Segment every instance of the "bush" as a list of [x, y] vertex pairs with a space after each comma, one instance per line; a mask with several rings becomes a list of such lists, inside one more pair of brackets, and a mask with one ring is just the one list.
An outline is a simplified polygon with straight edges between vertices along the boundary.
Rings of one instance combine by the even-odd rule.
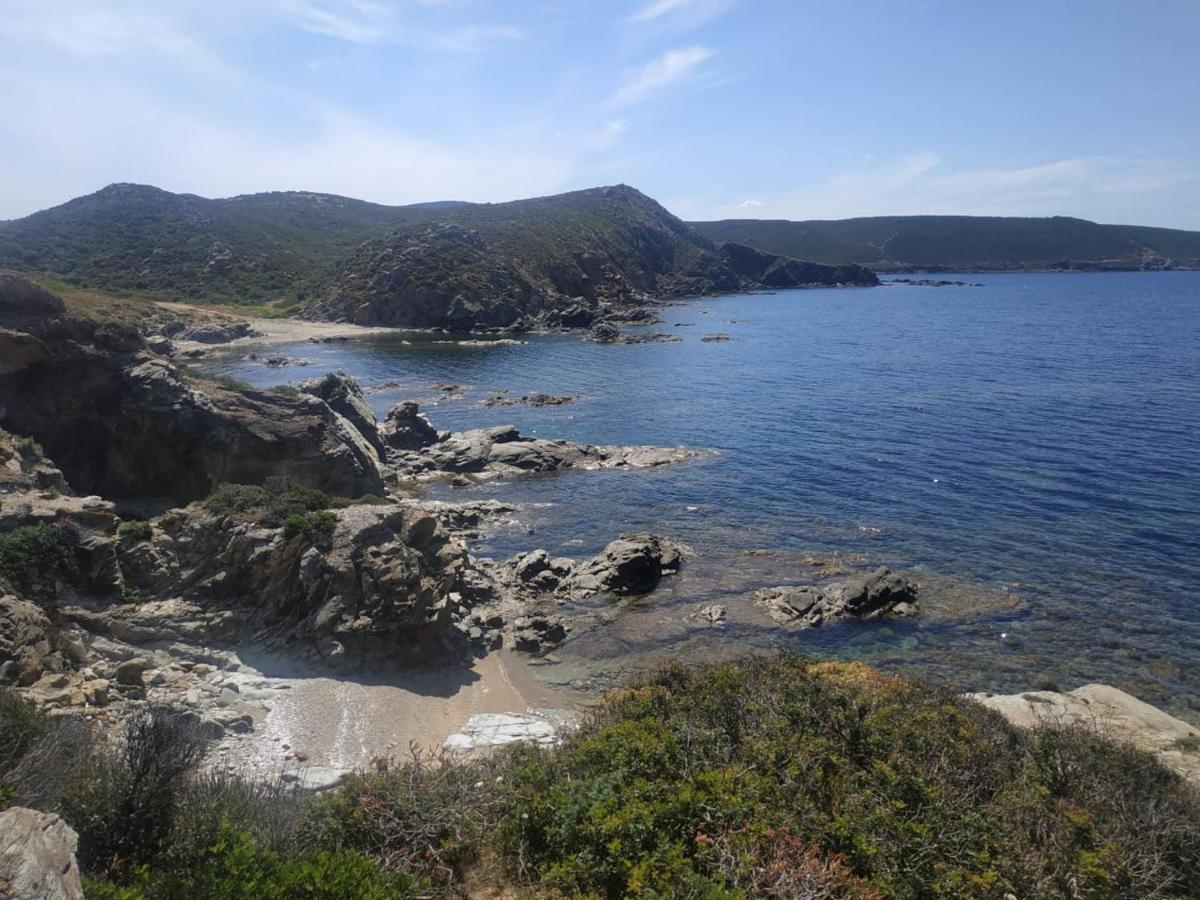
[[602, 702], [586, 725], [558, 750], [529, 756], [508, 773], [515, 799], [495, 832], [500, 850], [535, 883], [562, 894], [616, 897], [637, 894], [792, 896], [792, 885], [825, 884], [817, 896], [960, 897], [1081, 895], [1103, 897], [1200, 896], [1200, 810], [1195, 791], [1146, 755], [1077, 730], [1019, 731], [977, 704], [915, 682], [885, 677], [860, 665], [820, 663], [784, 656], [699, 669], [670, 666]]
[[442, 752], [428, 757], [417, 752], [404, 764], [379, 759], [373, 772], [353, 775], [340, 790], [323, 796], [314, 803], [306, 822], [304, 840], [306, 846], [356, 850], [377, 861], [384, 870], [410, 872], [443, 889], [460, 882], [466, 870], [478, 864], [491, 831], [497, 826], [509, 804], [509, 794], [502, 773], [507, 765], [500, 759], [466, 760]]
[[64, 798], [79, 780], [79, 773], [90, 769], [99, 752], [88, 722], [72, 717], [51, 717], [9, 688], [0, 688], [0, 808], [15, 805], [59, 811]]
[[114, 873], [126, 866], [151, 861], [164, 851], [175, 824], [185, 786], [203, 755], [204, 743], [195, 716], [169, 708], [152, 708], [128, 719], [118, 749], [101, 760], [96, 771], [88, 773], [72, 796], [68, 797], [65, 818], [80, 832], [79, 859], [85, 870]]
[[284, 478], [271, 478], [263, 485], [223, 485], [203, 502], [206, 508], [216, 513], [246, 518], [270, 527], [283, 527], [291, 516], [301, 516], [329, 509], [332, 501], [324, 492], [295, 484]]
[[148, 540], [152, 537], [152, 527], [149, 522], [141, 520], [132, 520], [124, 522], [119, 526], [118, 531], [119, 536], [132, 542], [138, 542]]
[[126, 885], [89, 880], [86, 893], [94, 900], [239, 900], [252, 897], [256, 900], [385, 900], [423, 895], [417, 893], [413, 879], [401, 873], [383, 873], [369, 860], [357, 853], [313, 851], [288, 860], [258, 845], [248, 833], [225, 824], [220, 827], [215, 841], [184, 866], [169, 869], [140, 867]]
[[337, 522], [337, 518], [335, 514], [327, 509], [303, 514], [295, 513], [289, 515], [286, 519], [284, 525], [284, 536], [289, 539], [302, 536], [307, 540], [317, 543], [328, 540], [333, 535]]
[[64, 541], [60, 526], [40, 524], [18, 527], [0, 536], [0, 578], [14, 588], [26, 587], [36, 578], [47, 573], [62, 557]]

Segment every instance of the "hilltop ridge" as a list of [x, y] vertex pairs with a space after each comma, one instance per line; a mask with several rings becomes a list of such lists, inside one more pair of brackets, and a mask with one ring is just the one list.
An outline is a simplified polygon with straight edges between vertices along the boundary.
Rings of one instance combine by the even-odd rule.
[[1200, 268], [1200, 232], [1139, 226], [1101, 224], [1078, 218], [1059, 216], [1045, 218], [919, 215], [800, 221], [756, 219], [731, 219], [691, 223], [698, 232], [715, 241], [736, 241], [770, 252], [834, 265], [859, 264], [880, 271], [1147, 270], [1179, 268]]
[[764, 287], [755, 275], [772, 268], [771, 287], [876, 283], [873, 274], [856, 267], [812, 267], [773, 258], [745, 269], [746, 256], [707, 239], [646, 195], [624, 184], [496, 204], [449, 201], [391, 207], [329, 194], [298, 191], [251, 194], [216, 200], [123, 182], [21, 219], [0, 223], [0, 268], [58, 277], [70, 284], [108, 291], [197, 300], [251, 303], [282, 300], [290, 310], [319, 319], [375, 324], [461, 328], [561, 324], [564, 312], [574, 325], [590, 325], [602, 304], [641, 304], [649, 300]]

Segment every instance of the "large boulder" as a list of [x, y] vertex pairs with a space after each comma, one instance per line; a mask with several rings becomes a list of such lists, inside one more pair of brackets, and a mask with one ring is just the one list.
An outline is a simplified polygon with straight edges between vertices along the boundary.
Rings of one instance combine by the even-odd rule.
[[682, 561], [680, 546], [658, 536], [647, 533], [632, 533], [623, 535], [608, 544], [600, 554], [576, 567], [570, 578], [571, 590], [578, 592], [600, 592], [621, 595], [640, 595], [653, 591], [664, 576], [677, 572]]
[[78, 843], [78, 834], [58, 816], [20, 807], [15, 807], [0, 813], [0, 896], [14, 900], [83, 900], [84, 896], [75, 855]]
[[979, 693], [967, 695], [1002, 715], [1011, 723], [1021, 728], [1074, 726], [1096, 731], [1110, 739], [1130, 744], [1153, 754], [1166, 766], [1200, 787], [1200, 755], [1193, 749], [1200, 745], [1200, 729], [1110, 685], [1087, 684], [1068, 692], [1045, 690], [1009, 695]]

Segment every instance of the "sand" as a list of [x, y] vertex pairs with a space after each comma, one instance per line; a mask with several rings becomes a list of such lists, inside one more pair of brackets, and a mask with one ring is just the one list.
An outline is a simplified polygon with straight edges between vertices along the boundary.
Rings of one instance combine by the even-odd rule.
[[521, 658], [508, 651], [496, 651], [466, 666], [400, 671], [368, 681], [356, 676], [344, 678], [280, 671], [280, 660], [242, 656], [245, 665], [238, 675], [244, 699], [253, 701], [244, 707], [255, 719], [253, 733], [228, 737], [226, 759], [236, 767], [248, 767], [267, 773], [298, 766], [342, 772], [367, 767], [374, 757], [407, 757], [411, 746], [427, 750], [440, 748], [449, 736], [464, 729], [473, 715], [507, 713], [518, 714], [541, 708], [561, 708], [572, 705], [572, 699], [535, 681]]
[[343, 323], [314, 322], [289, 318], [262, 318], [240, 315], [230, 316], [203, 306], [184, 303], [162, 301], [157, 304], [166, 309], [180, 312], [201, 314], [207, 318], [227, 318], [232, 321], [247, 321], [260, 335], [242, 338], [222, 344], [207, 344], [191, 341], [176, 341], [176, 348], [181, 351], [204, 349], [257, 346], [301, 342], [313, 339], [353, 339], [382, 334], [394, 333], [397, 329], [380, 326], [365, 326]]

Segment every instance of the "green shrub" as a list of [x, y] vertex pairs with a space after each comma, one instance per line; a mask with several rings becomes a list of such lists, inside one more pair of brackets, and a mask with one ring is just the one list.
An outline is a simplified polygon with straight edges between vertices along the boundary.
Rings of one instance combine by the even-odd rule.
[[581, 730], [557, 750], [528, 756], [508, 773], [515, 800], [493, 832], [500, 851], [544, 889], [572, 896], [769, 894], [768, 887], [824, 879], [841, 891], [817, 896], [978, 897], [1071, 895], [1108, 897], [1200, 895], [1200, 809], [1195, 792], [1149, 756], [1076, 730], [1019, 731], [979, 705], [926, 685], [882, 676], [861, 665], [820, 663], [785, 656], [698, 669], [671, 666], [604, 700]]
[[383, 873], [363, 855], [347, 851], [339, 852], [313, 851], [288, 860], [258, 845], [248, 833], [225, 824], [220, 827], [216, 840], [185, 865], [170, 869], [141, 866], [124, 885], [89, 880], [87, 894], [94, 900], [228, 900], [349, 900], [389, 900], [424, 895], [417, 891], [415, 881], [402, 873]]
[[328, 509], [304, 514], [294, 513], [288, 516], [284, 524], [284, 536], [289, 539], [302, 536], [307, 540], [317, 543], [324, 541], [331, 537], [336, 527], [337, 521], [336, 515]]
[[148, 540], [152, 537], [153, 530], [149, 522], [142, 520], [131, 520], [122, 523], [118, 529], [119, 536], [132, 542], [138, 542]]
[[[285, 526], [289, 518], [327, 510], [333, 501], [322, 491], [295, 484], [286, 479], [272, 478], [262, 485], [241, 485], [227, 484], [220, 487], [204, 501], [205, 507], [216, 513], [241, 517], [272, 527]], [[324, 527], [316, 519], [309, 524]]]
[[39, 576], [47, 573], [62, 557], [65, 543], [61, 527], [53, 525], [39, 524], [16, 528], [0, 536], [0, 578], [13, 587], [27, 586]]

